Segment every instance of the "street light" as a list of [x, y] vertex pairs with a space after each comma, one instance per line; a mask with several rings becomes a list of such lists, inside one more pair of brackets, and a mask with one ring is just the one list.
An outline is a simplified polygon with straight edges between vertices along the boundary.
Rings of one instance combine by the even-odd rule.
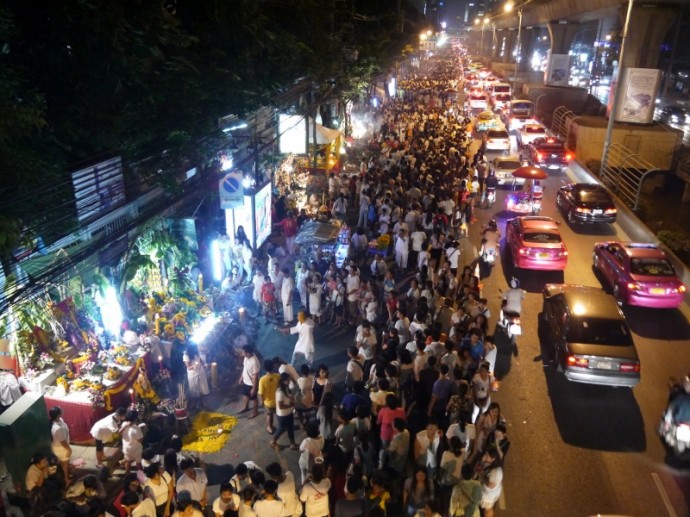
[[480, 46], [479, 55], [482, 56], [483, 54], [483, 44], [484, 32], [486, 27], [490, 21], [489, 17], [487, 16], [482, 19], [478, 18], [475, 19], [474, 24], [477, 25], [481, 24], [482, 25], [481, 30], [481, 35]]
[[[521, 36], [522, 14], [522, 5], [517, 7], [518, 15], [518, 24], [517, 47], [517, 52], [515, 62], [515, 68], [513, 80], [512, 89], [513, 93], [515, 93], [516, 89], [517, 76], [518, 72], [519, 64], [521, 56]], [[504, 9], [506, 13], [512, 12], [515, 6], [511, 0], [505, 5]]]

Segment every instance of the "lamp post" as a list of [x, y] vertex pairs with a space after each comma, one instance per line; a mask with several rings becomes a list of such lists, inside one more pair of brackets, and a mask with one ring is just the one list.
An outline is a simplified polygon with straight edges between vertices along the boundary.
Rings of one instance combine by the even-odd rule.
[[481, 57], [483, 54], [483, 44], [484, 32], [486, 27], [490, 21], [491, 20], [487, 17], [482, 18], [484, 19], [476, 18], [474, 22], [475, 25], [480, 25], [481, 23], [481, 36], [479, 54]]
[[623, 63], [625, 44], [627, 38], [634, 0], [628, 0], [628, 5], [626, 17], [623, 30], [618, 59], [619, 64], [618, 69], [618, 75], [615, 81], [611, 88], [610, 94], [611, 98], [610, 100], [611, 110], [608, 121], [603, 148], [600, 170], [600, 174], [603, 172], [609, 147], [610, 147], [614, 125], [614, 121], [616, 112], [616, 104], [620, 87], [620, 80], [623, 70]]
[[[517, 48], [515, 62], [515, 68], [512, 86], [513, 93], [516, 91], [516, 86], [519, 64], [521, 56], [521, 36], [522, 14], [523, 5], [517, 6], [518, 17], [518, 25], [517, 44]], [[515, 7], [512, 1], [506, 4], [504, 8], [505, 12], [508, 13], [512, 12]]]

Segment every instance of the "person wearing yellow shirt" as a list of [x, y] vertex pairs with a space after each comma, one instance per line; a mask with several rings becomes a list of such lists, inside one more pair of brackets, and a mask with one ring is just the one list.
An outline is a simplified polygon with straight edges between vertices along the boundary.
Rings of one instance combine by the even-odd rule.
[[264, 367], [266, 373], [259, 379], [258, 388], [258, 394], [266, 411], [266, 429], [267, 433], [272, 435], [274, 433], [273, 422], [276, 409], [276, 392], [280, 379], [280, 375], [274, 372], [274, 364], [272, 360], [264, 360]]

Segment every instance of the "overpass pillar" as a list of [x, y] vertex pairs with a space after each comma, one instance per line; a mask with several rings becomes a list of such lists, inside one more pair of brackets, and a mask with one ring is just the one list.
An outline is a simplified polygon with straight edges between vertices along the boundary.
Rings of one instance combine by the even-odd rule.
[[540, 31], [537, 29], [530, 28], [532, 29], [523, 29], [521, 36], [521, 58], [519, 62], [518, 71], [523, 72], [531, 70], [531, 61], [535, 47], [538, 42]]
[[567, 23], [549, 22], [547, 27], [548, 27], [551, 45], [551, 54], [568, 54], [575, 36], [579, 29], [579, 24], [573, 23]]
[[[647, 7], [639, 5], [633, 5], [625, 47], [623, 67], [652, 68], [658, 68], [658, 62], [663, 40], [674, 22], [682, 14], [676, 9], [660, 7]], [[622, 7], [619, 14], [625, 19], [626, 9]]]
[[502, 57], [502, 63], [509, 63], [513, 62], [513, 53], [517, 44], [517, 30], [507, 30], [509, 31], [504, 31], [505, 35], [505, 51]]

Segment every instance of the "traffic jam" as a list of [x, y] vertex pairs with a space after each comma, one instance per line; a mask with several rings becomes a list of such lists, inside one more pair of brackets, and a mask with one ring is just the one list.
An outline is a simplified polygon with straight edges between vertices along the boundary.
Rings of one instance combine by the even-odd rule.
[[[553, 135], [536, 117], [532, 101], [513, 96], [511, 79], [501, 77], [481, 63], [466, 57], [461, 59], [465, 95], [463, 107], [472, 124], [475, 143], [488, 165], [488, 178], [479, 206], [485, 210], [481, 217], [497, 221], [500, 238], [496, 251], [500, 255], [505, 279], [543, 273], [541, 313], [521, 316], [523, 323], [541, 318], [548, 337], [544, 341], [549, 365], [571, 382], [619, 388], [632, 388], [638, 384], [644, 371], [624, 309], [628, 307], [645, 307], [650, 318], [655, 318], [655, 311], [676, 310], [683, 304], [687, 289], [666, 253], [654, 243], [629, 241], [620, 237], [624, 232], [614, 228], [619, 212], [615, 200], [605, 188], [594, 182], [579, 181], [569, 171], [574, 155], [557, 135]], [[656, 430], [667, 450], [679, 457], [687, 454], [690, 448], [690, 381], [687, 377], [672, 384], [668, 407], [661, 414]], [[573, 261], [563, 230], [565, 224], [571, 233], [605, 236], [583, 255], [581, 243], [577, 244], [580, 262], [588, 259], [597, 282], [567, 283], [565, 271]], [[549, 282], [553, 273], [561, 273]]]

